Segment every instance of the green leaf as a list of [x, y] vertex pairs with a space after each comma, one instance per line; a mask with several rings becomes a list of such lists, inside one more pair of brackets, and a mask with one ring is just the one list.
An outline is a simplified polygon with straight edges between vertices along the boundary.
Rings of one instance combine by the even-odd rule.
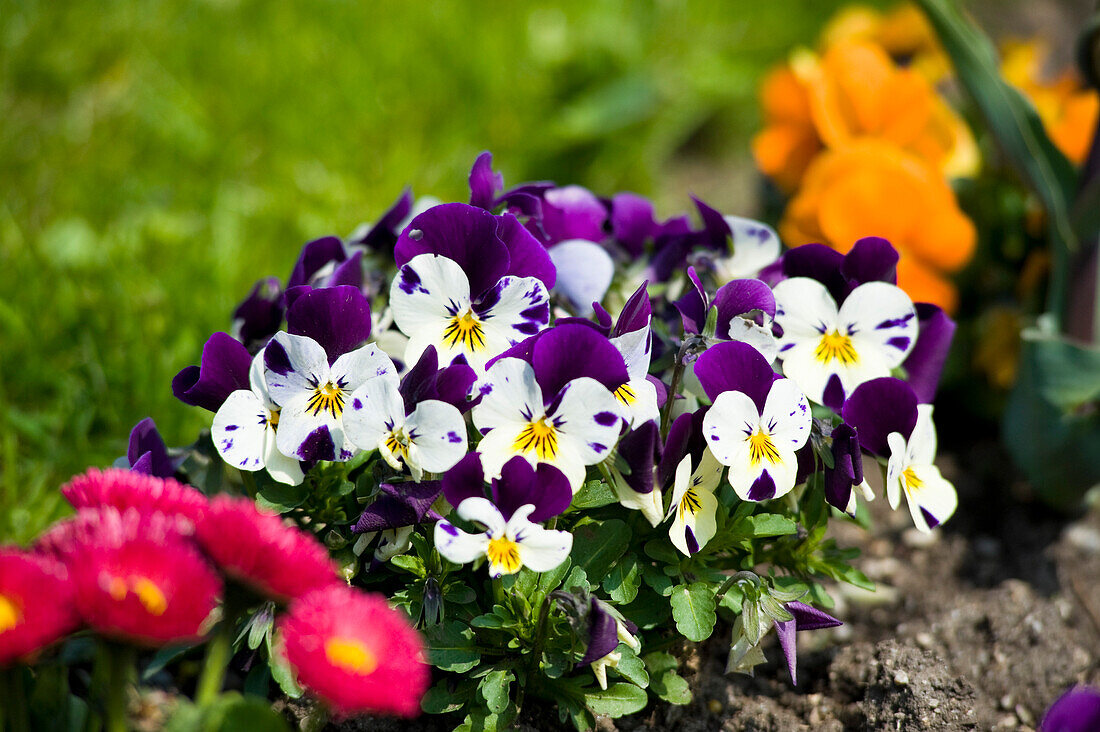
[[588, 577], [599, 578], [605, 576], [612, 564], [621, 557], [629, 545], [631, 533], [624, 521], [612, 519], [607, 521], [584, 524], [573, 531], [574, 542], [571, 557], [574, 564], [584, 569]]
[[501, 732], [512, 727], [515, 716], [514, 709], [509, 709], [501, 713], [488, 713], [481, 709], [475, 709], [466, 716], [462, 724], [456, 727], [454, 732]]
[[667, 536], [664, 537], [652, 539], [644, 545], [644, 551], [646, 555], [658, 561], [673, 565], [679, 565], [682, 557], [673, 546]]
[[588, 708], [595, 714], [617, 718], [640, 711], [648, 704], [648, 696], [644, 690], [630, 683], [616, 683], [603, 690], [585, 694], [585, 702]]
[[480, 660], [480, 654], [475, 647], [473, 630], [460, 620], [450, 620], [427, 629], [425, 633], [428, 644], [428, 662], [442, 670], [457, 673], [463, 673], [473, 668]]
[[660, 676], [670, 670], [675, 671], [678, 667], [678, 661], [671, 653], [661, 651], [649, 653], [643, 656], [643, 661], [649, 673], [653, 677]]
[[797, 534], [797, 523], [789, 517], [776, 514], [765, 513], [750, 516], [745, 519], [748, 527], [749, 535], [756, 538]]
[[573, 498], [569, 508], [573, 510], [593, 509], [616, 503], [618, 499], [612, 487], [602, 480], [593, 480], [585, 483]]
[[672, 586], [670, 583], [668, 591], [664, 596], [648, 590], [640, 591], [636, 600], [628, 605], [618, 607], [623, 615], [640, 627], [646, 629], [655, 627], [667, 621], [671, 611], [669, 602], [664, 598], [671, 593]]
[[650, 689], [660, 698], [674, 705], [688, 705], [692, 699], [692, 695], [687, 681], [673, 670], [669, 670], [659, 675], [651, 676]]
[[498, 670], [490, 671], [481, 681], [478, 688], [478, 692], [485, 700], [489, 711], [495, 714], [500, 714], [506, 710], [510, 703], [510, 687], [515, 677], [511, 670]]
[[467, 700], [466, 695], [460, 686], [453, 694], [448, 688], [451, 683], [451, 679], [445, 679], [432, 686], [426, 693], [420, 703], [421, 709], [427, 714], [442, 714], [459, 710]]
[[168, 732], [191, 732], [198, 729], [204, 732], [236, 732], [240, 730], [246, 730], [258, 732], [289, 732], [290, 728], [285, 718], [273, 709], [268, 700], [254, 697], [244, 697], [234, 692], [227, 692], [218, 697], [210, 707], [202, 709], [188, 702], [180, 704], [164, 729]]
[[603, 582], [603, 586], [613, 601], [620, 604], [627, 604], [633, 601], [638, 594], [642, 571], [635, 555], [629, 552], [614, 566]]
[[287, 696], [294, 699], [300, 698], [303, 692], [296, 679], [294, 672], [286, 660], [279, 651], [277, 646], [273, 645], [272, 640], [274, 634], [268, 633], [265, 638], [265, 643], [268, 656], [268, 662], [272, 677]]
[[555, 568], [543, 573], [539, 575], [535, 593], [531, 596], [532, 607], [536, 608], [542, 604], [546, 597], [560, 586], [568, 574], [572, 565], [571, 560], [567, 557], [562, 563]]
[[700, 642], [710, 637], [716, 621], [714, 590], [706, 583], [697, 582], [689, 585], [679, 585], [674, 588], [670, 597], [673, 617], [679, 632], [688, 639], [695, 642]]
[[630, 647], [620, 643], [618, 650], [621, 654], [621, 658], [615, 668], [616, 672], [632, 683], [644, 689], [649, 686], [649, 676], [644, 663], [634, 652]]
[[426, 572], [424, 563], [422, 559], [416, 556], [407, 554], [401, 554], [391, 558], [389, 563], [393, 566], [404, 571], [412, 574], [422, 579], [426, 577]]
[[305, 483], [292, 486], [272, 480], [266, 481], [259, 485], [256, 499], [256, 503], [260, 508], [276, 512], [280, 514], [286, 513], [302, 504], [308, 496]]
[[167, 646], [158, 650], [152, 657], [142, 673], [142, 680], [147, 681], [158, 673], [171, 663], [184, 655], [189, 651], [196, 647], [196, 643], [182, 646], [176, 645]]
[[659, 595], [666, 597], [671, 593], [671, 590], [675, 583], [669, 576], [656, 567], [648, 565], [644, 567], [643, 576], [644, 581], [648, 585]]

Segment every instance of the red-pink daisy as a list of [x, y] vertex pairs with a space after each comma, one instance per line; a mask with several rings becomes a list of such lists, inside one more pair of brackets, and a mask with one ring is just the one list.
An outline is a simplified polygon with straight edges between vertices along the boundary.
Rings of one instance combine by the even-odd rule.
[[222, 592], [222, 583], [217, 573], [191, 540], [171, 530], [171, 520], [158, 513], [142, 516], [132, 508], [122, 515], [112, 507], [92, 512], [81, 512], [74, 528], [61, 544], [63, 556], [71, 574], [77, 610], [88, 625], [103, 635], [154, 646], [172, 642], [196, 640], [201, 637]]
[[93, 468], [75, 477], [60, 490], [68, 501], [77, 509], [111, 506], [122, 511], [133, 508], [143, 515], [158, 511], [168, 515], [182, 515], [194, 523], [200, 519], [208, 503], [207, 498], [196, 489], [169, 478], [160, 478], [124, 469], [113, 468], [101, 471]]
[[420, 701], [430, 682], [430, 670], [425, 662], [423, 641], [404, 613], [390, 608], [382, 595], [364, 593], [342, 585], [334, 585], [311, 593], [293, 602], [278, 625], [286, 659], [297, 672], [299, 682], [322, 698], [339, 715], [371, 712], [413, 717], [420, 712]]
[[11, 547], [0, 547], [0, 668], [61, 638], [77, 625], [77, 617], [73, 602], [73, 591], [64, 566], [51, 559]]
[[57, 522], [39, 536], [34, 545], [34, 550], [38, 553], [66, 563], [72, 554], [80, 552], [90, 543], [102, 542], [105, 537], [112, 537], [112, 541], [122, 541], [128, 536], [141, 536], [152, 541], [161, 542], [189, 537], [194, 533], [194, 525], [190, 519], [176, 514], [166, 515], [159, 512], [144, 514], [134, 508], [124, 511], [109, 507], [80, 508], [75, 515]]
[[203, 520], [196, 525], [196, 538], [203, 548], [226, 574], [271, 598], [285, 602], [332, 583], [340, 582], [335, 564], [325, 547], [311, 534], [287, 525], [276, 515], [261, 512], [251, 500], [222, 495], [212, 500]]

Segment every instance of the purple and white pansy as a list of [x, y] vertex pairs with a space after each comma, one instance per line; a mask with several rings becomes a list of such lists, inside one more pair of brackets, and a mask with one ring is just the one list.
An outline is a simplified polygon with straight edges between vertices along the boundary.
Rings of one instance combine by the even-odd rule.
[[806, 396], [793, 380], [776, 376], [759, 352], [742, 342], [725, 342], [708, 349], [696, 362], [696, 374], [712, 403], [703, 420], [704, 438], [717, 460], [730, 468], [728, 478], [730, 485], [742, 500], [761, 501], [781, 497], [795, 486], [798, 468], [796, 451], [806, 443], [810, 435], [812, 417]]
[[298, 460], [284, 455], [277, 447], [277, 431], [280, 421], [281, 410], [271, 398], [267, 388], [264, 370], [264, 352], [260, 351], [253, 360], [250, 372], [251, 389], [233, 391], [215, 414], [211, 430], [211, 434], [215, 447], [225, 461], [241, 470], [254, 472], [265, 468], [275, 481], [295, 486], [302, 482], [304, 475]]
[[703, 453], [696, 470], [692, 471], [691, 455], [685, 456], [678, 466], [675, 474], [673, 495], [668, 515], [672, 520], [669, 530], [670, 541], [682, 554], [689, 555], [696, 553], [707, 544], [717, 531], [716, 515], [718, 507], [718, 500], [715, 493], [720, 483], [725, 468], [715, 457], [708, 448]]
[[490, 577], [496, 578], [515, 573], [525, 567], [537, 572], [544, 572], [556, 568], [570, 555], [574, 537], [567, 531], [549, 530], [527, 520], [535, 510], [535, 505], [527, 504], [520, 507], [506, 519], [499, 509], [485, 497], [466, 498], [455, 510], [461, 519], [482, 524], [486, 531], [476, 534], [469, 534], [445, 519], [437, 523], [434, 531], [435, 545], [441, 556], [456, 564], [465, 564], [484, 557], [488, 559]]
[[796, 277], [784, 280], [775, 286], [776, 324], [781, 331], [778, 356], [782, 363], [784, 374], [798, 385], [812, 401], [838, 410], [848, 395], [861, 384], [872, 379], [889, 376], [892, 369], [901, 366], [912, 349], [918, 334], [917, 314], [911, 299], [898, 287], [882, 282], [869, 282], [854, 288], [838, 307], [827, 287], [813, 278]]
[[726, 282], [738, 279], [755, 277], [766, 267], [772, 264], [779, 258], [781, 247], [778, 235], [770, 226], [752, 219], [727, 215], [721, 217], [729, 232], [728, 237], [730, 253], [727, 257], [716, 257], [713, 263], [715, 274], [719, 281]]
[[280, 418], [276, 444], [283, 454], [302, 460], [346, 461], [354, 455], [355, 445], [345, 435], [343, 420], [352, 393], [370, 379], [387, 379], [396, 384], [397, 374], [393, 362], [372, 343], [337, 357], [331, 364], [325, 350], [311, 337], [279, 332], [264, 350], [265, 377], [270, 398], [280, 407]]

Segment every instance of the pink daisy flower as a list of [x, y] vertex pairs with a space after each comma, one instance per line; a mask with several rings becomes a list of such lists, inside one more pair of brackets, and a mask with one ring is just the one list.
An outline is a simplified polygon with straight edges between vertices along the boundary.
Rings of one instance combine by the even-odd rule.
[[124, 511], [108, 506], [78, 509], [76, 515], [57, 522], [40, 535], [33, 546], [35, 552], [66, 563], [72, 555], [83, 551], [87, 545], [101, 541], [104, 535], [119, 537], [140, 535], [147, 539], [158, 542], [177, 541], [191, 536], [194, 532], [194, 526], [191, 520], [179, 515], [168, 515], [158, 512], [143, 514], [135, 508]]
[[327, 550], [313, 535], [294, 527], [288, 526], [276, 515], [261, 512], [251, 500], [222, 495], [213, 499], [203, 520], [196, 525], [196, 539], [213, 560], [226, 574], [271, 598], [285, 602], [330, 584], [340, 582], [336, 567]]
[[382, 595], [364, 593], [342, 585], [333, 585], [296, 600], [278, 624], [286, 659], [296, 671], [301, 684], [318, 695], [340, 716], [370, 712], [413, 717], [420, 712], [420, 701], [430, 682], [430, 670], [424, 660], [424, 644], [404, 613], [390, 608]]
[[65, 567], [56, 561], [11, 547], [0, 547], [0, 667], [34, 652], [64, 636], [77, 625], [77, 618], [73, 603], [72, 589]]
[[77, 610], [88, 625], [104, 635], [151, 646], [174, 642], [196, 640], [204, 634], [211, 613], [217, 605], [223, 588], [218, 574], [192, 542], [172, 529], [172, 519], [157, 513], [142, 517], [134, 508], [122, 514], [111, 507], [96, 511], [84, 511], [74, 520], [67, 534], [60, 533], [50, 541], [64, 558], [72, 577]]
[[62, 495], [77, 509], [111, 506], [122, 511], [133, 508], [143, 515], [157, 511], [170, 515], [182, 515], [194, 523], [200, 519], [208, 503], [207, 498], [196, 489], [169, 478], [160, 478], [124, 469], [109, 469], [101, 471], [92, 467], [83, 474], [76, 476], [67, 484], [61, 488]]

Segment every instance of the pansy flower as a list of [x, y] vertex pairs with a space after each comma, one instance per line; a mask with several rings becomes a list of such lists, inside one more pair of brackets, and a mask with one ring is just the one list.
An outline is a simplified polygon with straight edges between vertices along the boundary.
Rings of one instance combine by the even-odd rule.
[[428, 398], [414, 405], [406, 404], [394, 379], [369, 379], [351, 394], [349, 407], [343, 420], [347, 437], [362, 449], [377, 449], [385, 461], [396, 470], [408, 468], [415, 481], [419, 481], [424, 472], [439, 473], [448, 470], [467, 453], [466, 423], [456, 406], [443, 401]]
[[536, 572], [544, 572], [555, 568], [568, 558], [574, 538], [568, 531], [548, 530], [528, 520], [537, 507], [529, 504], [520, 507], [507, 519], [493, 503], [484, 498], [472, 497], [464, 500], [456, 509], [457, 516], [465, 520], [479, 523], [485, 526], [485, 532], [470, 535], [445, 519], [437, 523], [434, 531], [435, 545], [442, 557], [456, 564], [464, 564], [483, 557], [488, 559], [490, 577], [497, 578], [506, 574], [514, 574], [524, 567]]
[[659, 431], [656, 421], [648, 421], [637, 426], [621, 438], [617, 450], [619, 456], [631, 470], [626, 475], [611, 465], [612, 485], [620, 504], [626, 508], [640, 511], [654, 528], [665, 518], [662, 487], [655, 482], [655, 457], [658, 451]]
[[761, 222], [751, 219], [727, 215], [722, 217], [725, 231], [719, 230], [726, 242], [730, 252], [729, 256], [715, 258], [713, 264], [716, 276], [722, 283], [738, 279], [756, 277], [762, 270], [776, 261], [780, 255], [781, 246], [778, 235], [772, 228]]
[[649, 370], [652, 356], [651, 305], [647, 291], [647, 283], [643, 283], [628, 300], [610, 334], [610, 341], [622, 356], [628, 375], [628, 380], [614, 389], [613, 393], [626, 409], [630, 425], [638, 425], [659, 419], [658, 393], [654, 382], [649, 379]]
[[271, 399], [281, 408], [275, 444], [283, 454], [303, 460], [348, 460], [354, 453], [353, 444], [344, 437], [343, 417], [351, 394], [369, 379], [390, 379], [396, 381], [396, 372], [392, 363], [375, 345], [366, 345], [340, 356], [331, 362], [325, 351], [312, 337], [279, 332], [264, 351], [265, 379]]
[[872, 379], [888, 376], [892, 370], [902, 364], [912, 349], [918, 333], [917, 315], [910, 297], [897, 287], [883, 282], [870, 282], [856, 287], [838, 306], [826, 286], [812, 278], [796, 277], [781, 281], [774, 289], [776, 300], [776, 324], [782, 331], [779, 341], [779, 353], [784, 373], [812, 400], [837, 410], [857, 386]]
[[727, 342], [714, 346], [701, 355], [696, 363], [696, 374], [712, 403], [703, 420], [704, 437], [718, 462], [730, 467], [729, 482], [741, 500], [760, 501], [781, 497], [794, 488], [797, 471], [796, 451], [806, 443], [810, 433], [812, 418], [806, 397], [792, 379], [777, 378], [764, 358], [752, 347], [740, 342]]
[[157, 428], [153, 419], [147, 417], [136, 424], [130, 434], [125, 462], [115, 461], [118, 467], [127, 467], [136, 472], [163, 478], [170, 478], [174, 476], [177, 463], [181, 460], [170, 458], [167, 447]]
[[250, 389], [231, 393], [215, 415], [211, 429], [211, 434], [215, 447], [226, 462], [241, 470], [254, 472], [265, 468], [276, 481], [291, 485], [301, 484], [304, 476], [299, 461], [280, 452], [277, 446], [277, 432], [281, 410], [271, 398], [267, 388], [264, 370], [264, 352], [262, 349], [253, 360], [250, 372]]
[[[501, 469], [501, 475], [490, 480], [488, 496], [503, 515], [513, 516], [522, 506], [531, 505], [535, 509], [528, 515], [528, 521], [543, 522], [562, 513], [569, 507], [573, 494], [565, 477], [557, 468], [544, 463], [533, 466], [522, 457], [517, 456], [509, 460]], [[461, 505], [467, 498], [486, 497], [484, 474], [480, 455], [475, 452], [466, 456], [442, 478], [443, 494], [452, 506]]]
[[862, 446], [874, 454], [887, 458], [886, 492], [891, 508], [897, 509], [903, 492], [915, 525], [921, 532], [927, 532], [947, 520], [956, 511], [958, 500], [954, 486], [942, 476], [934, 463], [937, 445], [931, 404], [918, 404], [915, 395], [906, 383], [894, 378], [883, 378], [870, 381], [858, 388], [845, 404], [843, 414], [845, 421], [855, 426]]
[[413, 219], [396, 244], [395, 255], [399, 270], [391, 285], [390, 304], [396, 326], [410, 338], [404, 360], [412, 364], [429, 345], [436, 347], [441, 363], [448, 364], [461, 355], [474, 369], [481, 370], [486, 362], [512, 345], [546, 327], [549, 320], [549, 289], [555, 282], [554, 267], [545, 250], [512, 215], [496, 216], [479, 208], [458, 203], [436, 206]]
[[690, 454], [685, 456], [676, 469], [673, 493], [669, 513], [673, 520], [669, 530], [670, 539], [680, 552], [690, 556], [705, 546], [717, 531], [716, 515], [718, 501], [714, 493], [720, 482], [724, 468], [709, 449], [705, 449], [697, 467], [693, 472]]
[[51, 558], [9, 547], [0, 547], [0, 669], [26, 656], [59, 639], [77, 625], [77, 617], [73, 604], [73, 590], [65, 567]]
[[249, 388], [249, 372], [252, 356], [242, 343], [226, 333], [218, 332], [209, 337], [203, 348], [200, 366], [187, 366], [173, 378], [172, 385], [173, 394], [185, 404], [202, 407], [215, 413], [233, 391]]
[[416, 526], [427, 520], [438, 520], [441, 516], [431, 508], [442, 491], [441, 481], [424, 481], [419, 483], [381, 484], [379, 495], [366, 507], [352, 530], [360, 535], [355, 544], [355, 552], [360, 555], [376, 537], [380, 539], [373, 556], [375, 561], [384, 562], [405, 551], [411, 546], [410, 537]]
[[478, 446], [488, 479], [500, 474], [501, 467], [514, 456], [521, 455], [533, 464], [547, 463], [563, 471], [575, 492], [582, 486], [587, 466], [603, 461], [617, 442], [623, 420], [623, 408], [610, 390], [628, 381], [624, 363], [616, 348], [594, 329], [578, 324], [568, 324], [556, 327], [508, 354], [526, 355], [529, 360], [509, 355], [494, 362], [474, 389], [483, 400], [472, 411], [474, 424], [484, 435]]
[[682, 297], [673, 303], [680, 314], [685, 333], [702, 334], [711, 308], [716, 310], [715, 337], [724, 340], [734, 340], [748, 343], [758, 350], [769, 362], [774, 361], [778, 353], [778, 343], [772, 331], [772, 326], [776, 312], [776, 301], [771, 289], [758, 279], [739, 279], [730, 281], [718, 288], [712, 302], [709, 297], [694, 267], [689, 267], [687, 272], [692, 288]]

